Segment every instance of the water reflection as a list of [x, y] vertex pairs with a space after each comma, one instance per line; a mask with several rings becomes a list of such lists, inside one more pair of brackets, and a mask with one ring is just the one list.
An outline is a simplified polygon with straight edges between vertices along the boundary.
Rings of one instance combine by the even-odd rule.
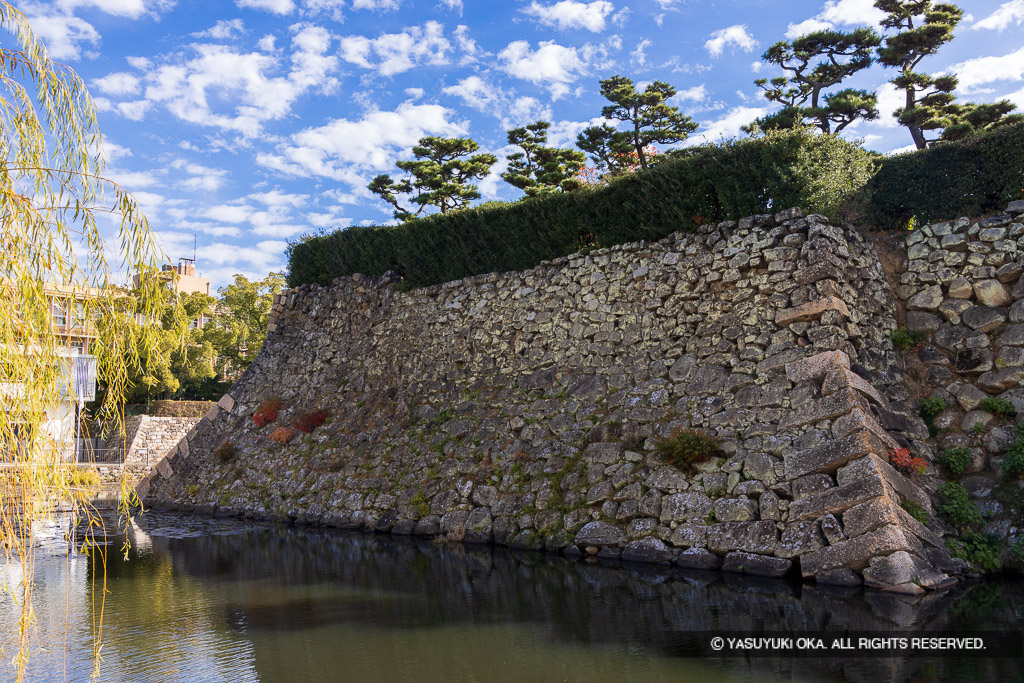
[[[436, 543], [413, 539], [250, 524], [232, 520], [181, 517], [166, 513], [148, 513], [137, 521], [131, 560], [122, 562], [114, 548], [108, 560], [102, 679], [120, 681], [394, 681], [605, 681], [699, 680], [748, 681], [793, 680], [1019, 680], [1024, 674], [1021, 662], [1007, 659], [756, 659], [691, 657], [706, 632], [816, 631], [972, 628], [1018, 630], [1024, 611], [1024, 587], [1019, 583], [989, 583], [917, 598], [699, 572], [679, 572], [634, 565], [573, 562], [545, 554]], [[70, 574], [62, 557], [38, 561], [36, 599], [41, 608], [31, 679], [85, 678], [91, 665], [90, 602], [99, 595], [101, 573], [92, 559]], [[0, 628], [8, 629], [14, 611], [0, 604]], [[62, 642], [67, 603], [67, 648], [53, 645]]]

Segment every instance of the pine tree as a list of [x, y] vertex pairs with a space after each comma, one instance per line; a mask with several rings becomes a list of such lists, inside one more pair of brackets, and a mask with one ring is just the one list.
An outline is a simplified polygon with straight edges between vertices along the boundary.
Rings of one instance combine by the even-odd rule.
[[765, 51], [762, 59], [781, 68], [787, 75], [770, 79], [759, 79], [754, 82], [765, 92], [766, 99], [785, 105], [781, 111], [758, 120], [757, 124], [762, 130], [788, 128], [808, 123], [815, 125], [825, 133], [839, 132], [858, 119], [872, 120], [878, 116], [876, 95], [867, 91], [849, 88], [830, 93], [825, 91], [872, 64], [872, 53], [882, 40], [871, 28], [861, 28], [850, 32], [818, 31], [790, 41], [780, 41]]
[[578, 189], [582, 184], [576, 177], [578, 171], [585, 164], [585, 155], [579, 151], [545, 146], [550, 122], [538, 121], [532, 124], [508, 131], [508, 140], [510, 144], [519, 146], [523, 151], [508, 155], [509, 165], [502, 177], [508, 183], [522, 190], [530, 197], [558, 192]]
[[[415, 160], [398, 162], [396, 166], [410, 174], [409, 178], [397, 181], [385, 174], [375, 177], [367, 188], [395, 208], [394, 217], [406, 222], [417, 217], [429, 206], [435, 206], [443, 213], [464, 208], [471, 201], [480, 197], [477, 187], [468, 181], [485, 177], [497, 160], [494, 155], [485, 153], [469, 156], [479, 148], [476, 142], [468, 138], [422, 137], [412, 149]], [[411, 199], [418, 207], [415, 212], [399, 205], [398, 195], [410, 193], [417, 192]]]
[[[905, 91], [905, 105], [894, 112], [900, 123], [908, 128], [918, 150], [938, 140], [946, 141], [960, 139], [1023, 119], [1022, 115], [1008, 115], [1016, 106], [1006, 100], [991, 104], [957, 103], [953, 92], [959, 83], [955, 75], [933, 76], [916, 70], [924, 58], [936, 53], [940, 47], [952, 40], [954, 31], [964, 12], [954, 4], [933, 4], [931, 0], [876, 0], [875, 7], [887, 13], [882, 22], [884, 27], [898, 32], [885, 38], [885, 45], [878, 50], [878, 61], [883, 65], [898, 69], [899, 73], [891, 82], [899, 89]], [[937, 137], [926, 138], [927, 131], [940, 131]]]
[[627, 130], [618, 130], [606, 124], [584, 130], [577, 138], [577, 145], [590, 154], [595, 163], [614, 173], [617, 164], [616, 159], [624, 154], [635, 153], [637, 162], [641, 169], [647, 169], [650, 163], [645, 150], [652, 143], [671, 144], [682, 141], [697, 129], [697, 124], [665, 101], [677, 94], [675, 88], [667, 83], [656, 81], [648, 85], [642, 93], [637, 91], [631, 79], [617, 75], [600, 82], [601, 94], [614, 104], [603, 107], [602, 112], [603, 118], [619, 120], [628, 124]]

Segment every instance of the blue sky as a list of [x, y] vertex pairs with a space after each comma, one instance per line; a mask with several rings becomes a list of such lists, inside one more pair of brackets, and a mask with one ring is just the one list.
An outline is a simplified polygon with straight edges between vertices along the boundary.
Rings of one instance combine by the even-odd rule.
[[[770, 110], [752, 80], [777, 74], [759, 58], [772, 42], [817, 28], [871, 25], [880, 18], [870, 0], [506, 0], [61, 0], [19, 4], [56, 59], [72, 65], [85, 79], [97, 103], [112, 178], [134, 191], [169, 257], [191, 256], [194, 235], [198, 243], [198, 269], [222, 287], [235, 272], [257, 277], [285, 268], [286, 241], [310, 231], [390, 221], [390, 208], [365, 191], [366, 183], [378, 173], [396, 173], [394, 162], [411, 157], [410, 148], [421, 135], [470, 136], [503, 161], [480, 186], [484, 199], [513, 200], [520, 193], [499, 178], [507, 153], [506, 129], [542, 118], [551, 121], [553, 142], [570, 147], [580, 129], [600, 122], [599, 80], [617, 73], [641, 82], [663, 79], [680, 91], [673, 102], [701, 124], [691, 143], [739, 136], [741, 126]], [[961, 76], [960, 97], [980, 102], [1008, 98], [1024, 109], [1024, 0], [972, 0], [959, 3], [967, 14], [953, 41], [921, 66], [928, 72], [954, 71]], [[893, 74], [877, 66], [860, 73], [851, 85], [879, 91], [882, 120], [847, 128], [848, 137], [861, 138], [873, 149], [889, 152], [907, 147], [911, 137], [889, 115], [901, 100], [885, 83]]]

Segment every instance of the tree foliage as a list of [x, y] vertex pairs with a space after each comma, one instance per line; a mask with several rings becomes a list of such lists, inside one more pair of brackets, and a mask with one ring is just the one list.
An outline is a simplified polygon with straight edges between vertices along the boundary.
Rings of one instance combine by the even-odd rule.
[[[1, 590], [11, 593], [21, 613], [16, 651], [4, 661], [14, 661], [14, 678], [24, 679], [32, 604], [32, 552], [36, 522], [53, 513], [55, 503], [71, 501], [82, 514], [89, 514], [67, 482], [73, 480], [62, 436], [65, 427], [54, 407], [71, 403], [75, 395], [68, 357], [68, 321], [55, 319], [50, 307], [54, 301], [75, 312], [74, 325], [89, 333], [98, 318], [120, 316], [112, 286], [116, 274], [108, 263], [108, 254], [117, 254], [115, 266], [136, 269], [159, 259], [145, 220], [130, 192], [103, 178], [102, 142], [93, 104], [82, 80], [71, 69], [52, 61], [24, 16], [8, 2], [0, 1], [0, 27], [16, 47], [0, 43], [0, 208], [2, 239], [0, 251], [0, 292], [5, 304], [0, 310], [0, 459], [6, 468], [0, 478], [0, 543], [8, 563], [18, 564], [25, 577], [20, 583], [3, 583]], [[129, 339], [117, 325], [100, 327], [93, 349], [97, 352], [99, 380], [108, 387], [102, 412], [118, 416], [132, 368], [139, 360], [138, 339]], [[126, 479], [122, 485], [122, 506], [126, 509], [134, 494]], [[159, 296], [148, 297], [149, 315], [159, 308]], [[93, 651], [99, 664], [98, 633]], [[96, 607], [102, 614], [102, 597]]]
[[[472, 155], [480, 146], [470, 138], [422, 137], [412, 150], [415, 160], [398, 162], [396, 166], [409, 174], [408, 178], [396, 181], [386, 174], [379, 175], [370, 182], [368, 189], [395, 208], [394, 217], [402, 221], [408, 221], [421, 215], [427, 206], [436, 206], [442, 214], [463, 208], [471, 201], [480, 197], [477, 187], [471, 181], [485, 177], [497, 160], [495, 156], [487, 153]], [[403, 207], [399, 202], [399, 196], [413, 194], [411, 200], [416, 209]]]
[[509, 165], [502, 177], [508, 183], [524, 191], [527, 196], [534, 197], [554, 192], [575, 190], [580, 188], [582, 184], [576, 175], [585, 163], [585, 155], [580, 151], [546, 146], [550, 122], [538, 121], [527, 126], [515, 128], [508, 132], [508, 143], [519, 147], [523, 151], [513, 153], [507, 156]]
[[781, 68], [786, 74], [772, 79], [759, 79], [754, 82], [764, 91], [767, 100], [783, 104], [783, 109], [756, 122], [761, 129], [789, 128], [807, 123], [815, 125], [825, 133], [839, 132], [858, 119], [872, 120], [878, 116], [876, 95], [863, 90], [848, 88], [829, 93], [829, 89], [871, 64], [873, 51], [882, 40], [871, 28], [860, 28], [850, 32], [818, 31], [790, 41], [781, 41], [773, 45], [763, 54], [762, 59]]
[[[905, 104], [894, 112], [900, 123], [907, 127], [917, 148], [924, 149], [937, 140], [948, 141], [958, 140], [1024, 119], [1021, 115], [1007, 116], [1016, 106], [1006, 100], [991, 104], [957, 103], [954, 93], [959, 80], [954, 75], [932, 76], [918, 70], [921, 60], [934, 54], [954, 37], [954, 31], [964, 12], [956, 5], [925, 0], [876, 0], [875, 7], [887, 13], [881, 24], [895, 33], [886, 37], [884, 45], [877, 51], [880, 64], [899, 70], [898, 75], [890, 81], [905, 94]], [[927, 133], [935, 131], [939, 135], [929, 138]]]
[[654, 81], [641, 92], [637, 91], [632, 79], [616, 75], [599, 82], [601, 94], [612, 103], [602, 109], [603, 118], [625, 122], [626, 128], [621, 130], [606, 124], [585, 129], [577, 138], [578, 147], [591, 155], [592, 160], [601, 168], [614, 174], [620, 167], [624, 156], [633, 153], [641, 169], [645, 170], [651, 165], [646, 149], [653, 144], [673, 144], [684, 140], [697, 129], [697, 123], [666, 102], [677, 93], [674, 87], [661, 81]]
[[271, 309], [274, 295], [279, 293], [286, 285], [284, 275], [271, 273], [261, 280], [251, 280], [240, 274], [235, 274], [233, 283], [219, 290], [220, 295], [214, 311], [214, 324], [208, 327], [204, 336], [212, 344], [217, 356], [217, 367], [225, 377], [233, 377], [245, 369], [261, 349], [267, 334]]

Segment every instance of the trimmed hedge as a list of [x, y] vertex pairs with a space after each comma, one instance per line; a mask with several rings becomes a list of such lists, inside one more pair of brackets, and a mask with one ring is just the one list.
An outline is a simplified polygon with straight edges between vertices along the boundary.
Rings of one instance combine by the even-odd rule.
[[409, 286], [425, 286], [484, 273], [527, 269], [543, 261], [574, 253], [596, 241], [601, 248], [639, 240], [657, 240], [677, 230], [694, 230], [700, 224], [799, 206], [835, 218], [847, 199], [863, 188], [873, 171], [874, 155], [838, 137], [817, 135], [807, 129], [771, 132], [763, 136], [685, 150], [647, 170], [618, 179], [604, 187], [433, 216], [396, 226], [355, 227], [303, 239], [289, 246], [289, 287], [312, 283], [327, 285], [336, 277], [360, 273], [377, 278], [389, 269], [401, 274]]
[[871, 226], [883, 229], [899, 229], [907, 227], [911, 218], [920, 224], [966, 216], [976, 217], [987, 213], [1003, 210], [1010, 201], [1024, 198], [1024, 122], [1003, 127], [989, 134], [955, 143], [944, 143], [925, 150], [911, 152], [886, 158], [866, 187], [862, 218]]

